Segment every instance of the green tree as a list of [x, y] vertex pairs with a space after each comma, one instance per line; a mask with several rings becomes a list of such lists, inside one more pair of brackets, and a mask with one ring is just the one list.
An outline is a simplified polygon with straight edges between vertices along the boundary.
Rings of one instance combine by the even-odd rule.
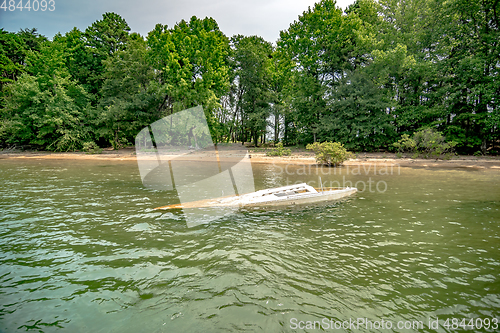
[[329, 107], [330, 113], [322, 119], [320, 124], [321, 136], [329, 141], [343, 142], [347, 149], [370, 151], [386, 146], [394, 141], [395, 133], [395, 127], [393, 123], [393, 118], [389, 112], [391, 104], [391, 97], [387, 89], [380, 89], [375, 76], [370, 72], [370, 68], [362, 68], [350, 73], [332, 94], [333, 101]]
[[160, 101], [156, 93], [157, 86], [153, 80], [154, 73], [147, 60], [147, 49], [145, 40], [138, 34], [132, 34], [125, 50], [115, 52], [113, 56], [104, 61], [105, 68], [104, 81], [101, 93], [100, 108], [98, 123], [98, 134], [117, 148], [123, 144], [133, 142], [135, 135], [144, 127], [162, 117], [156, 107]]
[[330, 140], [341, 141], [350, 149], [371, 150], [386, 146], [398, 134], [411, 134], [425, 128], [435, 128], [455, 142], [459, 152], [485, 152], [499, 141], [500, 87], [499, 79], [500, 43], [499, 20], [500, 4], [499, 0], [358, 0], [343, 13], [333, 0], [323, 0], [308, 9], [281, 34], [275, 49], [259, 37], [234, 36], [230, 44], [213, 19], [192, 17], [189, 21], [181, 21], [172, 28], [158, 24], [148, 35], [146, 43], [137, 33], [130, 35], [127, 23], [118, 14], [106, 13], [83, 32], [75, 28], [64, 35], [58, 34], [51, 43], [34, 29], [26, 29], [14, 34], [0, 29], [0, 138], [11, 143], [34, 144], [51, 149], [75, 149], [84, 140], [99, 140], [99, 144], [130, 142], [136, 131], [146, 124], [164, 116], [197, 105], [203, 105], [213, 136], [218, 140], [265, 140], [268, 123], [274, 127], [274, 141], [282, 140], [287, 144]]
[[[39, 52], [42, 44], [47, 41], [47, 38], [37, 33], [37, 29], [22, 29], [17, 33], [10, 33], [0, 28], [0, 99], [2, 98], [4, 88], [7, 83], [14, 82], [18, 78], [21, 73], [25, 72], [25, 57], [28, 50]], [[0, 108], [2, 104], [0, 100]]]
[[444, 4], [437, 13], [443, 23], [434, 39], [442, 38], [442, 42], [436, 50], [437, 56], [443, 59], [440, 63], [440, 69], [443, 74], [442, 83], [438, 91], [443, 101], [443, 105], [448, 112], [444, 116], [442, 130], [446, 135], [448, 139], [458, 142], [457, 148], [463, 151], [471, 153], [481, 149], [486, 153], [487, 141], [498, 139], [498, 123], [495, 127], [490, 120], [497, 113], [499, 108], [498, 97], [500, 93], [499, 72], [498, 66], [500, 59], [500, 2], [491, 0], [481, 1], [474, 1], [454, 0]]
[[20, 74], [24, 71], [23, 62], [25, 54], [24, 44], [21, 37], [14, 33], [10, 33], [0, 28], [0, 108], [2, 107], [3, 103], [4, 88], [6, 84], [13, 82], [17, 79]]
[[298, 20], [291, 24], [287, 31], [281, 32], [278, 47], [294, 62], [293, 75], [290, 81], [290, 89], [296, 122], [299, 129], [299, 141], [314, 142], [319, 139], [321, 119], [328, 114], [327, 97], [344, 76], [346, 70], [352, 70], [357, 64], [353, 55], [355, 48], [356, 32], [361, 22], [359, 18], [345, 16], [333, 0], [323, 0], [303, 13]]
[[[94, 69], [95, 71], [96, 60], [94, 57], [93, 49], [86, 44], [85, 34], [76, 28], [74, 28], [63, 36], [58, 33], [54, 38], [54, 42], [64, 44], [65, 50], [64, 56], [65, 64], [71, 77], [89, 92], [89, 93], [96, 92], [96, 86], [94, 86], [96, 79]], [[97, 96], [90, 95], [95, 99]]]
[[158, 106], [158, 110], [168, 114], [198, 105], [202, 105], [206, 113], [208, 123], [211, 128], [213, 137], [220, 137], [222, 133], [218, 131], [218, 125], [214, 115], [217, 109], [221, 107], [218, 99], [228, 91], [229, 69], [228, 65], [229, 43], [228, 39], [220, 30], [215, 20], [211, 18], [199, 19], [193, 16], [188, 23], [183, 20], [170, 29], [166, 26], [158, 24], [148, 35], [147, 42], [149, 49], [149, 60], [156, 73], [156, 78], [160, 85], [158, 93], [163, 96]]
[[421, 128], [431, 126], [439, 128], [449, 139], [458, 142], [457, 148], [463, 152], [473, 152], [481, 148], [485, 153], [488, 140], [493, 141], [498, 137], [498, 127], [490, 120], [498, 108], [497, 96], [499, 91], [498, 76], [498, 62], [500, 58], [498, 14], [500, 10], [499, 1], [473, 1], [455, 0], [444, 2], [432, 0], [380, 0], [382, 22], [377, 24], [377, 34], [378, 46], [374, 47], [375, 52], [388, 54], [397, 50], [399, 44], [407, 49], [406, 57], [413, 57], [413, 63], [401, 67], [402, 71], [396, 71], [390, 76], [395, 104], [393, 112], [399, 132], [411, 133]]
[[[104, 66], [103, 61], [109, 58], [116, 52], [125, 49], [129, 36], [130, 28], [124, 19], [118, 14], [112, 12], [108, 12], [103, 15], [102, 20], [98, 20], [86, 29], [82, 36], [75, 30], [67, 37], [71, 44], [76, 47], [79, 52], [79, 56], [74, 58], [76, 62], [74, 65], [83, 67], [81, 75], [76, 75], [75, 78], [79, 79], [86, 87], [90, 93], [98, 96], [103, 82], [102, 74], [104, 73]], [[89, 55], [81, 51], [81, 47], [79, 41], [83, 37]], [[79, 70], [77, 68], [71, 67], [73, 73]]]
[[20, 36], [14, 33], [10, 33], [0, 28], [0, 73], [0, 84], [4, 85], [6, 83], [15, 81], [19, 74], [23, 72], [23, 68], [22, 64], [25, 54], [24, 42]]
[[247, 141], [246, 133], [249, 132], [256, 147], [260, 136], [265, 135], [270, 108], [270, 102], [272, 101], [271, 90], [271, 62], [273, 50], [272, 45], [260, 37], [256, 36], [251, 36], [247, 37], [240, 35], [232, 37], [231, 43], [234, 50], [234, 63], [233, 63], [235, 74], [233, 83], [236, 87], [236, 91], [238, 92], [237, 105], [240, 111], [241, 129], [243, 136], [241, 141]]
[[38, 33], [36, 28], [33, 28], [29, 29], [21, 29], [17, 34], [22, 40], [23, 41], [25, 50], [30, 50], [35, 52], [39, 52], [41, 49], [44, 43], [48, 41], [47, 37], [43, 36]]
[[6, 105], [2, 112], [1, 118], [4, 120], [0, 126], [0, 135], [6, 142], [16, 144], [28, 144], [35, 145], [44, 149], [64, 151], [79, 149], [83, 142], [89, 137], [88, 129], [84, 124], [84, 119], [90, 112], [90, 108], [88, 96], [84, 89], [71, 80], [64, 63], [64, 46], [54, 42], [47, 42], [42, 44], [39, 52], [28, 51], [26, 58], [27, 73], [22, 74], [16, 82], [9, 85], [6, 100]]
[[270, 92], [271, 102], [270, 106], [272, 119], [270, 124], [273, 128], [274, 142], [279, 143], [281, 136], [286, 144], [288, 137], [287, 125], [288, 112], [290, 108], [290, 100], [287, 95], [286, 86], [288, 77], [288, 73], [290, 73], [291, 67], [291, 62], [287, 59], [283, 59], [277, 48], [274, 48], [271, 58], [270, 65]]
[[376, 2], [369, 0], [359, 0], [349, 8], [348, 13], [358, 15], [363, 21], [360, 39], [365, 46], [364, 51], [368, 54], [363, 65], [370, 67], [371, 76], [376, 77], [381, 90], [386, 90], [390, 101], [390, 113], [396, 118], [395, 123], [399, 132], [412, 132], [424, 125], [429, 126], [435, 121], [442, 111], [436, 103], [434, 93], [436, 66], [433, 59], [429, 59], [429, 52], [433, 47], [431, 32], [437, 23], [432, 17], [431, 0], [411, 0], [407, 1], [391, 0], [383, 0]]

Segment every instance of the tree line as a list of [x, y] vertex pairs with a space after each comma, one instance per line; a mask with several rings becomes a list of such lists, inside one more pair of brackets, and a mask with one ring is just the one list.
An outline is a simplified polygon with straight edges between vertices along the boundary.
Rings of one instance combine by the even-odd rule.
[[59, 151], [78, 150], [86, 145], [122, 147], [132, 144], [137, 133], [144, 127], [165, 116], [196, 105], [203, 105], [214, 142], [252, 142], [257, 145], [268, 140], [289, 145], [328, 141], [342, 142], [348, 149], [359, 151], [387, 149], [403, 135], [429, 128], [439, 131], [463, 153], [498, 153], [500, 141], [500, 39], [500, 0], [358, 0], [344, 11], [332, 0], [322, 0], [306, 10], [272, 43], [257, 36], [225, 36], [213, 18], [182, 20], [171, 28], [158, 23], [145, 37], [132, 32], [124, 19], [115, 13], [106, 13], [83, 32], [76, 28], [51, 40], [38, 34], [36, 29], [25, 29], [15, 33], [0, 29], [0, 141], [3, 146], [28, 145], [34, 148]]

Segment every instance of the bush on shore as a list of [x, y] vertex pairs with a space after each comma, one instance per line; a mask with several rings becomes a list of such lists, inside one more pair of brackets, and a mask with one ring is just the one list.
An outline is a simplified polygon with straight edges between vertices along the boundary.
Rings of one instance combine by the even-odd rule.
[[288, 156], [291, 154], [291, 150], [283, 147], [283, 143], [281, 142], [279, 142], [274, 149], [271, 150], [266, 153], [267, 156]]
[[436, 158], [440, 157], [449, 158], [453, 155], [453, 149], [456, 145], [456, 142], [446, 142], [445, 137], [439, 132], [434, 129], [427, 128], [414, 133], [411, 137], [407, 134], [403, 134], [401, 139], [392, 145], [397, 149], [397, 156], [401, 157], [406, 154], [410, 154], [412, 158], [416, 158], [421, 157], [428, 158], [432, 157]]
[[308, 144], [305, 148], [309, 150], [313, 150], [316, 156], [316, 163], [335, 167], [342, 165], [344, 161], [345, 161], [356, 156], [352, 153], [347, 151], [345, 147], [341, 143], [337, 142], [327, 142], [320, 143], [316, 142], [312, 144]]

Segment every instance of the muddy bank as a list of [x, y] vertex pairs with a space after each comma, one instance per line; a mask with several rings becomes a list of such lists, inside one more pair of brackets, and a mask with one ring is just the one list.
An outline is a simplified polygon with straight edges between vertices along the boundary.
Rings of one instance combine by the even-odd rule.
[[[389, 166], [435, 168], [475, 168], [500, 169], [500, 156], [457, 156], [449, 160], [433, 159], [423, 159], [397, 158], [395, 154], [391, 153], [357, 153], [356, 158], [345, 162], [344, 165], [366, 165]], [[31, 151], [24, 151], [20, 152], [12, 151], [4, 151], [0, 152], [0, 160], [5, 159], [43, 159], [66, 160], [98, 160], [121, 161], [136, 161], [135, 149], [131, 148], [117, 150], [105, 149], [99, 154], [89, 154], [82, 152], [72, 152], [62, 153]], [[264, 151], [254, 150], [250, 150], [249, 153], [251, 157], [252, 163], [285, 164], [316, 164], [314, 154], [307, 151], [293, 151], [290, 156], [278, 157], [267, 157]]]

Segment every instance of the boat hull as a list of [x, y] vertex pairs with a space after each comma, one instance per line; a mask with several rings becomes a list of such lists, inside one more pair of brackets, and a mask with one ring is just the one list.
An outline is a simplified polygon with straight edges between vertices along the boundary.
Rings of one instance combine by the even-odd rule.
[[208, 208], [226, 208], [230, 207], [241, 208], [267, 208], [314, 204], [335, 201], [351, 196], [357, 192], [356, 188], [325, 188], [321, 189], [316, 189], [317, 193], [308, 193], [301, 196], [285, 197], [268, 201], [250, 202], [246, 202], [238, 199], [244, 197], [231, 196], [214, 199], [209, 199], [165, 206], [154, 208], [158, 210], [175, 209]]
[[287, 198], [280, 200], [265, 202], [254, 203], [250, 203], [242, 205], [243, 208], [252, 207], [279, 207], [286, 206], [303, 205], [321, 203], [326, 202], [335, 201], [351, 196], [357, 192], [357, 188], [347, 188], [349, 189], [322, 190], [324, 191], [318, 190], [318, 194], [305, 197], [289, 199]]

